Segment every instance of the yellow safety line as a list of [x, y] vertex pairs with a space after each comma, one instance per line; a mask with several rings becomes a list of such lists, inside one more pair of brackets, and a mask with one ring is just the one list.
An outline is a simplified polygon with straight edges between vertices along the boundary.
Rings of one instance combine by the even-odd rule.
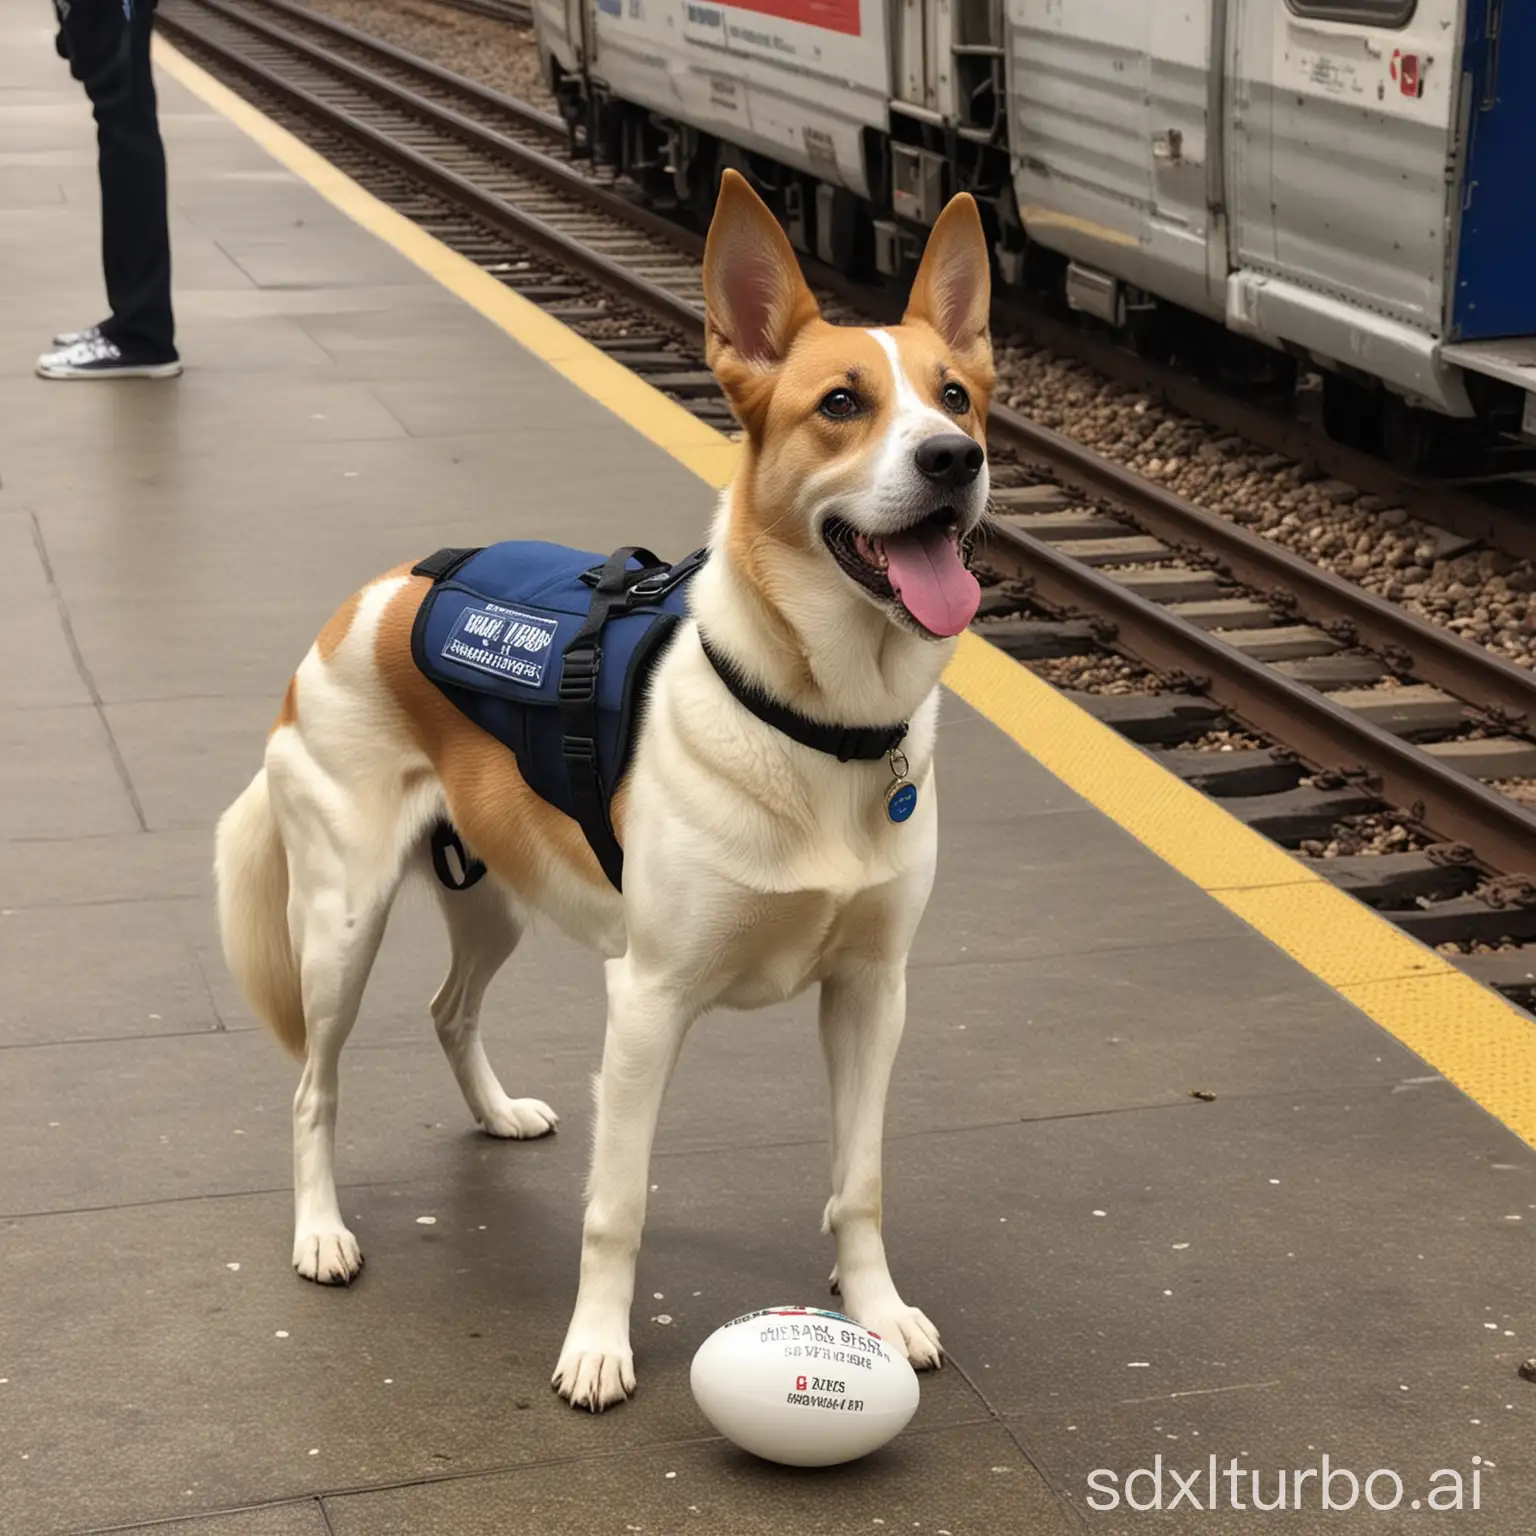
[[[1350, 1002], [1522, 1137], [1536, 1147], [1536, 1027], [1524, 1014], [1292, 858], [979, 637], [965, 633], [945, 677], [947, 685], [1074, 791]], [[157, 60], [173, 77], [233, 123], [356, 223], [372, 232], [649, 440], [718, 489], [728, 483], [737, 455], [733, 443], [369, 193], [336, 167], [158, 38]]]

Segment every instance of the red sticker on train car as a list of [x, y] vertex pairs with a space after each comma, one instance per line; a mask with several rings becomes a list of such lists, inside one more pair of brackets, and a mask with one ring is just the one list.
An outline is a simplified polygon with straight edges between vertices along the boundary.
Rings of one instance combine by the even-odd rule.
[[856, 37], [861, 34], [860, 0], [730, 0], [730, 8], [807, 25]]

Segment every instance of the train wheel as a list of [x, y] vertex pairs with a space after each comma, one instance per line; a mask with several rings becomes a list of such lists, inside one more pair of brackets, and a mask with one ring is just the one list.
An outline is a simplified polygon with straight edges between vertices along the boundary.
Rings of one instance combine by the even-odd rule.
[[693, 220], [706, 229], [713, 215], [724, 167], [718, 140], [711, 136], [701, 136], [689, 174], [688, 210]]
[[1326, 372], [1323, 377], [1322, 402], [1322, 422], [1327, 435], [1335, 441], [1374, 454], [1381, 452], [1383, 417], [1382, 391], [1377, 387], [1364, 385], [1344, 375]]
[[1132, 347], [1138, 355], [1163, 366], [1171, 364], [1180, 350], [1177, 321], [1164, 308], [1154, 306], [1150, 308], [1134, 310], [1129, 316], [1127, 328]]
[[1408, 473], [1445, 476], [1471, 475], [1477, 471], [1486, 457], [1486, 446], [1476, 422], [1443, 415], [1411, 404], [1396, 395], [1387, 394], [1382, 406], [1381, 453], [1392, 465]]

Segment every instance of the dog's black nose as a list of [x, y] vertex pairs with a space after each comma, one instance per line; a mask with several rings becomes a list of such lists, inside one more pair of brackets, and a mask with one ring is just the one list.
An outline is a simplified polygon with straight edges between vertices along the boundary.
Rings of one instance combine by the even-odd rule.
[[947, 489], [959, 489], [975, 481], [984, 463], [984, 450], [974, 439], [963, 433], [954, 432], [937, 435], [924, 440], [915, 451], [915, 463], [920, 473], [934, 484]]

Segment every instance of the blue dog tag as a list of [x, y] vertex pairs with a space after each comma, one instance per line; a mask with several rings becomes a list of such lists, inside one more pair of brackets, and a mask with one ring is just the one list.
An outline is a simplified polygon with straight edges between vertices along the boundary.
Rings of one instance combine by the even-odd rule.
[[886, 813], [889, 820], [896, 824], [905, 823], [913, 814], [918, 804], [918, 788], [908, 780], [900, 780], [890, 786], [886, 795]]
[[899, 825], [907, 821], [914, 813], [918, 803], [918, 789], [907, 777], [909, 764], [899, 746], [888, 751], [887, 758], [893, 777], [885, 796], [885, 809], [889, 822]]

